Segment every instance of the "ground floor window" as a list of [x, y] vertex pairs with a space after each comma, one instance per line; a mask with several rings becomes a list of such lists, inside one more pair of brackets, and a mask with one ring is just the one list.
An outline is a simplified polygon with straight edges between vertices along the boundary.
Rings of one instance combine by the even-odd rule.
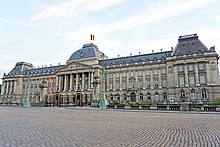
[[191, 92], [191, 99], [196, 99], [196, 92], [197, 91], [193, 90]]
[[143, 95], [144, 94], [140, 93], [140, 101], [143, 101]]
[[163, 98], [165, 102], [168, 98], [167, 92], [165, 90], [163, 93]]
[[201, 95], [202, 99], [208, 99], [208, 94], [207, 90], [203, 89], [201, 92]]

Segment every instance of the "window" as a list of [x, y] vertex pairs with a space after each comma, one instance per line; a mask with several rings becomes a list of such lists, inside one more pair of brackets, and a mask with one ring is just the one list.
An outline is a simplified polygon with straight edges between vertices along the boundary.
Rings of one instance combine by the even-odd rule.
[[148, 70], [146, 70], [146, 75], [150, 75], [150, 71]]
[[194, 69], [193, 65], [191, 63], [189, 66], [188, 64], [188, 69], [189, 71], [193, 71]]
[[195, 85], [195, 81], [194, 74], [193, 76], [189, 76], [189, 82], [190, 86], [194, 86]]
[[162, 87], [167, 87], [167, 80], [166, 79], [162, 79]]
[[116, 96], [116, 100], [119, 101], [120, 101], [120, 95], [118, 93]]
[[113, 89], [113, 85], [112, 81], [109, 85], [109, 89], [112, 90]]
[[148, 90], [147, 97], [150, 102], [151, 98], [151, 95], [149, 91]]
[[200, 84], [206, 84], [206, 80], [205, 75], [201, 75], [199, 76], [200, 82]]
[[138, 83], [139, 88], [143, 88], [143, 81], [141, 80], [139, 80]]
[[132, 70], [130, 73], [131, 77], [133, 77], [134, 76], [134, 72]]
[[183, 66], [181, 64], [178, 68], [179, 73], [180, 72], [181, 72], [185, 71], [183, 70]]
[[127, 101], [127, 94], [125, 92], [123, 96], [124, 96], [124, 101]]
[[120, 82], [118, 81], [116, 81], [116, 89], [119, 89], [120, 87]]
[[138, 76], [142, 76], [142, 71], [138, 71]]
[[126, 77], [127, 73], [125, 72], [123, 72], [123, 77]]
[[201, 92], [201, 95], [202, 99], [208, 99], [208, 94], [206, 90], [204, 88]]
[[197, 66], [199, 66], [199, 70], [204, 70], [205, 68], [204, 63], [201, 63]]
[[116, 78], [119, 78], [120, 76], [120, 74], [118, 73], [116, 73]]
[[150, 80], [146, 80], [146, 88], [150, 88]]
[[162, 68], [162, 74], [166, 74], [166, 69], [164, 68]]
[[190, 94], [191, 98], [192, 99], [196, 99], [196, 91], [194, 90], [192, 90]]
[[181, 90], [180, 94], [180, 98], [185, 98], [185, 91]]
[[125, 81], [123, 81], [123, 89], [126, 89], [127, 87], [127, 82]]
[[110, 94], [110, 100], [113, 101], [113, 96], [114, 95]]
[[167, 93], [165, 90], [163, 93], [163, 98], [165, 102], [168, 98]]
[[157, 75], [158, 74], [158, 70], [156, 69], [154, 69], [154, 75]]
[[179, 86], [183, 87], [184, 85], [184, 77], [179, 77]]
[[144, 94], [140, 93], [140, 101], [143, 101], [143, 95]]
[[154, 80], [154, 87], [157, 88], [158, 88], [158, 80]]
[[134, 81], [130, 81], [130, 88], [134, 88]]
[[112, 73], [108, 74], [109, 76], [109, 78], [113, 78]]

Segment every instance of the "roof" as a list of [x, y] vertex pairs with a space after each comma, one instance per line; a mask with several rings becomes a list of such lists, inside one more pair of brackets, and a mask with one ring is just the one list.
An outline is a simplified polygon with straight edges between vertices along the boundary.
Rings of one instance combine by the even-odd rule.
[[54, 66], [41, 68], [37, 68], [25, 70], [25, 74], [24, 72], [25, 75], [34, 74], [50, 73], [56, 72], [59, 68], [60, 68], [64, 66], [65, 65], [57, 65], [59, 66]]
[[80, 49], [76, 51], [70, 56], [69, 60], [74, 60], [88, 58], [97, 57], [101, 59], [104, 59], [108, 57], [106, 56], [105, 55], [105, 54], [98, 50], [98, 48], [95, 44], [91, 43], [89, 44], [84, 44], [82, 48], [83, 49]]
[[172, 54], [172, 56], [186, 55], [193, 54], [199, 54], [207, 52], [209, 52], [209, 50], [198, 38], [197, 34], [190, 34], [192, 35], [179, 36], [178, 42]]
[[137, 62], [147, 62], [151, 61], [164, 60], [171, 55], [172, 51], [164, 51], [166, 52], [162, 52], [147, 54], [132, 56], [116, 58], [103, 60], [100, 61], [100, 65], [104, 66], [108, 66], [120, 64], [134, 63]]
[[25, 70], [26, 69], [31, 68], [34, 66], [30, 63], [24, 62], [17, 62], [15, 66], [8, 74], [9, 75], [14, 75], [23, 74]]

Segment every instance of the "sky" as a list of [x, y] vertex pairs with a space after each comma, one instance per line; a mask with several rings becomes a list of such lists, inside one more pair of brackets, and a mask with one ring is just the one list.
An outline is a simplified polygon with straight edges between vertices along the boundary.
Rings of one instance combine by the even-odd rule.
[[[73, 52], [81, 48], [84, 44], [92, 42], [98, 46], [99, 50], [105, 53], [109, 58], [113, 58], [126, 56], [133, 55], [151, 53], [153, 49], [155, 53], [161, 50], [167, 51], [176, 46], [179, 36], [197, 33], [201, 41], [209, 48], [215, 46], [217, 53], [220, 53], [220, 0], [136, 0], [0, 0], [0, 78], [5, 73], [9, 73], [11, 69], [15, 66], [16, 62], [27, 62], [32, 63], [34, 67], [49, 65], [65, 64]], [[95, 41], [90, 40], [90, 34], [95, 34]]]

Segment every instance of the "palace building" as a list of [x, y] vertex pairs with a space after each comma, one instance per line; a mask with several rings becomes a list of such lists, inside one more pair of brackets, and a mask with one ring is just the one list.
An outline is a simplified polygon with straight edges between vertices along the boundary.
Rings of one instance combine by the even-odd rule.
[[93, 43], [88, 44], [84, 44], [82, 48], [74, 52], [67, 61], [65, 65], [61, 65], [36, 68], [30, 63], [24, 62], [18, 62], [10, 72], [2, 77], [2, 81], [0, 101], [3, 105], [21, 105], [24, 98], [28, 95], [30, 100], [31, 105], [39, 105], [44, 106], [48, 105], [57, 106], [98, 106], [102, 93], [106, 93], [106, 98], [108, 102], [118, 101], [123, 102], [208, 102], [220, 97], [220, 84], [218, 64], [219, 57], [215, 50], [215, 47], [208, 48], [201, 42], [195, 33], [190, 35], [180, 36], [176, 46], [169, 51], [164, 51], [147, 54], [131, 55], [130, 56], [108, 59], [106, 55]]

